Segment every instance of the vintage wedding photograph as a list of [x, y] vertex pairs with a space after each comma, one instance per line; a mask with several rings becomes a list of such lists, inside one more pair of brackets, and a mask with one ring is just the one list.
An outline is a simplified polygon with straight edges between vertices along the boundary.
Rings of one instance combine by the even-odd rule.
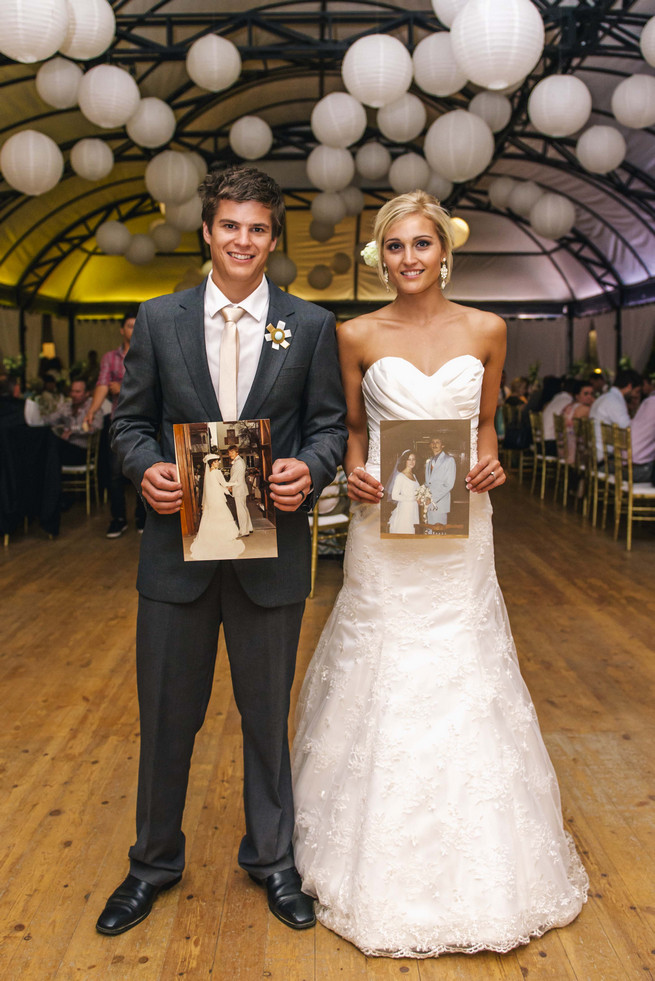
[[380, 508], [380, 537], [386, 539], [439, 537], [468, 538], [469, 520], [469, 493], [466, 489], [465, 478], [470, 469], [470, 420], [432, 419], [424, 420], [382, 421], [380, 425], [381, 453], [381, 476], [385, 489]]
[[277, 556], [277, 544], [274, 506], [268, 495], [268, 480], [272, 465], [269, 419], [174, 424], [175, 455], [184, 497], [180, 513], [185, 561], [264, 558]]

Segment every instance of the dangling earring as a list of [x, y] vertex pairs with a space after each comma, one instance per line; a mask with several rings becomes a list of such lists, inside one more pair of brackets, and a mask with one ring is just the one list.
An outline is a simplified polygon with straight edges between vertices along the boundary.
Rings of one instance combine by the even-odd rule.
[[442, 291], [446, 286], [448, 275], [448, 266], [446, 260], [442, 259], [440, 270], [441, 284]]
[[383, 278], [385, 285], [386, 290], [390, 292], [389, 281], [389, 272], [387, 267], [383, 263]]

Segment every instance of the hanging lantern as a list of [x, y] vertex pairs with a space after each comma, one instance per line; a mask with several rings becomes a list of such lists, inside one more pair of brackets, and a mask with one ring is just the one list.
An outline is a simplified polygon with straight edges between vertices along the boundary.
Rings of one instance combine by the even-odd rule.
[[360, 103], [378, 108], [396, 100], [409, 89], [412, 78], [412, 59], [406, 47], [398, 39], [386, 34], [374, 34], [359, 38], [348, 49], [342, 63], [342, 76], [345, 87]]
[[83, 115], [89, 120], [102, 128], [111, 129], [124, 126], [137, 109], [140, 99], [139, 89], [133, 77], [126, 71], [114, 65], [101, 64], [92, 68], [82, 76], [78, 90], [78, 102]]
[[255, 160], [266, 156], [273, 143], [273, 131], [266, 121], [256, 116], [244, 116], [237, 120], [231, 127], [229, 133], [229, 142], [233, 151], [237, 156], [249, 160]]
[[207, 277], [211, 273], [213, 268], [211, 258], [202, 264], [200, 271], [203, 277]]
[[332, 224], [337, 224], [346, 216], [346, 205], [340, 193], [334, 192], [324, 192], [315, 196], [311, 204], [311, 210], [312, 216], [320, 222]]
[[611, 104], [612, 111], [618, 122], [627, 127], [640, 129], [652, 126], [655, 121], [655, 78], [651, 76], [642, 74], [636, 74], [625, 79], [617, 85], [612, 95]]
[[157, 97], [144, 97], [140, 102], [135, 113], [131, 116], [126, 125], [127, 134], [133, 142], [139, 146], [153, 148], [159, 147], [168, 143], [174, 135], [176, 124], [174, 112], [167, 103]]
[[506, 208], [511, 193], [517, 184], [517, 182], [511, 178], [507, 177], [498, 177], [493, 180], [489, 186], [488, 192], [489, 200], [494, 207], [500, 210]]
[[78, 89], [83, 73], [79, 67], [72, 62], [60, 57], [55, 57], [42, 65], [37, 72], [35, 82], [38, 94], [45, 103], [58, 109], [71, 108], [77, 104]]
[[198, 39], [190, 46], [186, 59], [186, 67], [188, 75], [197, 86], [212, 92], [222, 91], [230, 87], [240, 76], [242, 65], [240, 54], [236, 46], [226, 38], [213, 34], [208, 34]]
[[97, 181], [102, 179], [110, 173], [114, 165], [114, 157], [111, 147], [103, 140], [96, 138], [86, 138], [77, 142], [71, 149], [70, 160], [72, 168], [77, 175], [88, 181]]
[[494, 140], [491, 131], [486, 123], [477, 116], [464, 110], [455, 110], [445, 114], [434, 121], [428, 130], [424, 143], [424, 152], [429, 165], [439, 174], [455, 182], [463, 182], [476, 176], [486, 169], [492, 158], [494, 150]]
[[309, 285], [314, 289], [319, 290], [324, 290], [330, 286], [333, 278], [332, 272], [328, 266], [321, 264], [316, 264], [307, 276]]
[[360, 214], [364, 210], [365, 202], [364, 196], [361, 190], [357, 187], [353, 185], [348, 186], [338, 193], [344, 204], [346, 211], [346, 215], [353, 216]]
[[429, 95], [447, 96], [459, 92], [467, 82], [467, 77], [455, 60], [449, 32], [441, 32], [426, 36], [417, 45], [412, 56], [415, 84]]
[[593, 173], [605, 174], [615, 169], [622, 163], [627, 151], [626, 141], [618, 130], [610, 126], [595, 125], [586, 130], [577, 141], [576, 153], [583, 168]]
[[425, 191], [433, 196], [440, 202], [445, 200], [449, 197], [453, 190], [453, 183], [443, 178], [432, 170], [425, 186]]
[[0, 151], [0, 169], [5, 180], [14, 189], [31, 196], [38, 196], [52, 189], [61, 179], [64, 166], [64, 158], [57, 144], [48, 136], [37, 131], [28, 129], [17, 132], [6, 140]]
[[391, 163], [391, 155], [387, 148], [381, 144], [374, 142], [369, 142], [360, 147], [356, 153], [355, 160], [357, 171], [364, 178], [370, 180], [380, 180], [387, 176]]
[[335, 230], [333, 225], [329, 222], [321, 221], [313, 219], [310, 224], [309, 231], [310, 237], [316, 241], [323, 243], [333, 237]]
[[65, 39], [59, 49], [64, 55], [77, 60], [88, 60], [96, 58], [109, 48], [114, 39], [116, 31], [116, 22], [112, 7], [106, 0], [67, 0], [68, 12], [68, 28]]
[[182, 232], [190, 232], [199, 229], [202, 225], [202, 203], [200, 199], [196, 194], [188, 200], [178, 204], [167, 203], [165, 206], [165, 212], [166, 222]]
[[451, 39], [455, 58], [461, 70], [468, 78], [482, 87], [494, 90], [503, 89], [524, 77], [535, 67], [543, 52], [545, 32], [541, 15], [531, 0], [468, 0], [456, 16], [451, 29]]
[[196, 167], [186, 154], [171, 150], [165, 150], [158, 154], [149, 161], [144, 174], [146, 187], [154, 200], [172, 204], [180, 204], [190, 199], [196, 191], [198, 181]]
[[588, 120], [592, 110], [592, 99], [590, 91], [583, 81], [572, 75], [552, 75], [541, 80], [532, 90], [528, 103], [528, 114], [533, 126], [538, 132], [555, 137], [567, 136], [576, 132], [584, 126]]
[[362, 104], [350, 94], [342, 92], [333, 92], [318, 101], [311, 112], [311, 129], [317, 141], [328, 146], [344, 148], [359, 140], [365, 131], [367, 121], [366, 112]]
[[432, 0], [432, 6], [436, 15], [443, 25], [450, 28], [457, 14], [468, 0]]
[[267, 266], [267, 277], [276, 285], [282, 288], [290, 286], [297, 276], [297, 269], [295, 264], [285, 253], [276, 251], [269, 254]]
[[343, 275], [350, 270], [352, 263], [350, 256], [343, 252], [336, 252], [329, 267], [333, 273], [337, 275]]
[[544, 193], [543, 189], [532, 180], [516, 182], [508, 197], [507, 206], [511, 211], [524, 217], [528, 216], [533, 206]]
[[411, 152], [402, 155], [395, 159], [390, 168], [388, 177], [390, 185], [397, 194], [401, 194], [423, 188], [430, 178], [430, 169], [425, 159], [416, 153]]
[[349, 151], [343, 148], [337, 148], [320, 145], [312, 150], [307, 159], [306, 166], [307, 176], [313, 185], [323, 191], [340, 191], [349, 184], [354, 176], [355, 168], [354, 161]]
[[166, 221], [160, 220], [152, 223], [149, 229], [149, 235], [153, 242], [158, 253], [170, 253], [175, 251], [179, 245], [181, 240], [181, 231]]
[[113, 220], [105, 222], [98, 226], [95, 233], [95, 237], [98, 248], [104, 253], [110, 255], [122, 255], [126, 253], [132, 239], [132, 235], [124, 224], [118, 221]]
[[512, 105], [507, 97], [498, 93], [483, 91], [474, 96], [467, 109], [485, 121], [493, 133], [499, 132], [505, 128], [511, 119]]
[[549, 192], [543, 194], [530, 210], [529, 215], [530, 224], [535, 232], [543, 237], [554, 240], [559, 239], [570, 232], [575, 222], [576, 213], [573, 203], [567, 198], [562, 195]]
[[405, 93], [401, 98], [379, 109], [377, 115], [377, 127], [390, 140], [400, 143], [406, 143], [415, 139], [422, 131], [425, 126], [427, 115], [426, 109], [421, 99], [410, 93]]
[[66, 36], [69, 19], [69, 15], [66, 0], [3, 0], [0, 11], [2, 19], [2, 27], [0, 33], [0, 53], [13, 60], [23, 63], [32, 63], [48, 59], [58, 51]]
[[455, 216], [450, 219], [450, 225], [454, 251], [462, 247], [468, 240], [470, 233], [470, 229], [468, 223], [460, 217]]
[[655, 17], [651, 17], [645, 24], [640, 37], [640, 50], [645, 61], [650, 65], [655, 67]]
[[155, 242], [147, 235], [137, 234], [132, 236], [130, 243], [125, 253], [126, 260], [135, 265], [146, 265], [153, 261], [156, 253]]
[[205, 159], [201, 154], [195, 151], [186, 151], [186, 155], [191, 161], [196, 169], [199, 184], [203, 180], [207, 173], [208, 169]]

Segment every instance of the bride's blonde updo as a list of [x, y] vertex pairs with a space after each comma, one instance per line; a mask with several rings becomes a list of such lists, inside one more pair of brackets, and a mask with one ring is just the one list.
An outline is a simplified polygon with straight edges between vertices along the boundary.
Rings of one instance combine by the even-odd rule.
[[384, 239], [390, 227], [397, 222], [416, 214], [426, 217], [432, 222], [445, 255], [448, 271], [446, 282], [450, 280], [452, 269], [452, 255], [453, 241], [449, 215], [436, 198], [421, 189], [397, 196], [387, 202], [377, 214], [374, 229], [374, 238], [378, 251], [377, 271], [381, 280], [385, 285], [383, 251]]

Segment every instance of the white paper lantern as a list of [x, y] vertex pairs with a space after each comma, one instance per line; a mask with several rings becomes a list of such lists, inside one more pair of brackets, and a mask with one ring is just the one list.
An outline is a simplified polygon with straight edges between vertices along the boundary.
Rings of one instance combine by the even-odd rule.
[[147, 235], [137, 234], [132, 236], [130, 243], [125, 254], [126, 259], [131, 263], [135, 265], [146, 265], [153, 261], [156, 253], [155, 242]]
[[161, 201], [167, 204], [180, 204], [190, 199], [196, 191], [198, 182], [196, 168], [187, 154], [172, 150], [165, 150], [158, 154], [149, 161], [145, 171], [145, 181], [146, 187], [153, 198], [157, 201]]
[[311, 204], [311, 212], [313, 217], [319, 221], [331, 224], [337, 224], [346, 216], [346, 205], [340, 193], [334, 192], [324, 192], [315, 196]]
[[78, 102], [83, 115], [89, 120], [102, 128], [111, 129], [123, 126], [136, 111], [140, 100], [139, 89], [133, 77], [126, 71], [114, 65], [101, 64], [94, 67], [84, 74], [78, 87]]
[[242, 65], [241, 58], [238, 50], [234, 44], [226, 38], [213, 34], [209, 34], [198, 39], [190, 46], [186, 59], [186, 67], [188, 75], [196, 85], [209, 91], [216, 92], [224, 90], [232, 85], [239, 77]]
[[66, 0], [2, 0], [0, 15], [2, 22], [0, 33], [0, 53], [13, 60], [24, 63], [32, 63], [48, 59], [58, 51], [66, 36], [69, 18]]
[[428, 182], [430, 175], [430, 169], [425, 159], [416, 153], [411, 152], [400, 156], [393, 161], [389, 171], [389, 184], [398, 195], [423, 188]]
[[27, 195], [36, 196], [45, 193], [54, 187], [61, 178], [64, 166], [64, 158], [57, 144], [48, 136], [37, 131], [28, 129], [14, 134], [6, 140], [0, 152], [0, 169], [5, 180], [13, 188]]
[[490, 183], [488, 191], [489, 200], [494, 207], [500, 210], [506, 208], [508, 203], [509, 197], [517, 183], [514, 179], [507, 177], [497, 177]]
[[267, 266], [267, 277], [276, 285], [282, 288], [290, 286], [297, 276], [297, 269], [295, 264], [284, 252], [274, 252], [269, 255]]
[[335, 230], [333, 225], [329, 222], [321, 221], [315, 219], [310, 222], [309, 231], [310, 237], [316, 241], [323, 243], [333, 237]]
[[459, 11], [468, 0], [432, 0], [432, 6], [436, 15], [443, 25], [450, 28], [456, 16]]
[[450, 219], [450, 226], [452, 238], [452, 246], [454, 251], [462, 247], [468, 240], [470, 233], [470, 229], [468, 223], [460, 217], [455, 216]]
[[203, 277], [207, 277], [211, 272], [213, 267], [211, 258], [202, 264], [200, 271]]
[[640, 38], [640, 47], [643, 58], [650, 65], [655, 67], [655, 17], [651, 17], [646, 23], [642, 31]]
[[416, 47], [412, 57], [415, 83], [424, 91], [432, 95], [445, 96], [459, 92], [467, 82], [467, 76], [456, 62], [449, 32], [440, 32], [429, 35], [422, 39]]
[[323, 191], [339, 191], [346, 187], [351, 181], [354, 175], [355, 167], [354, 161], [349, 151], [345, 149], [319, 145], [312, 150], [307, 159], [306, 166], [307, 176], [313, 185]]
[[530, 223], [535, 232], [541, 236], [554, 240], [558, 239], [570, 232], [575, 222], [576, 213], [573, 203], [567, 198], [562, 195], [549, 192], [543, 194], [530, 210], [529, 217]]
[[391, 163], [391, 155], [387, 148], [381, 144], [374, 142], [370, 142], [365, 144], [357, 150], [355, 160], [357, 172], [366, 179], [371, 180], [379, 180], [387, 176]]
[[625, 126], [638, 129], [652, 126], [655, 121], [655, 77], [642, 74], [636, 74], [625, 79], [617, 85], [612, 95], [611, 104], [612, 111], [617, 121]]
[[542, 54], [545, 38], [544, 24], [536, 6], [529, 0], [468, 0], [456, 16], [451, 29], [451, 39], [455, 58], [460, 68], [469, 79], [482, 86], [494, 90], [503, 89], [524, 77], [535, 67]]
[[199, 229], [202, 225], [202, 203], [199, 196], [195, 195], [187, 201], [177, 204], [167, 203], [165, 207], [165, 214], [167, 223], [177, 228], [182, 232], [190, 232]]
[[469, 103], [468, 110], [478, 116], [485, 121], [493, 133], [499, 132], [505, 128], [510, 121], [512, 110], [511, 102], [507, 97], [498, 93], [485, 91], [477, 94]]
[[249, 115], [239, 118], [231, 127], [229, 133], [229, 142], [233, 151], [237, 156], [249, 160], [255, 160], [264, 157], [269, 151], [273, 143], [273, 131], [267, 122], [259, 117]]
[[361, 37], [348, 48], [342, 64], [342, 76], [346, 89], [360, 102], [373, 107], [378, 108], [396, 100], [409, 89], [412, 78], [412, 59], [406, 47], [397, 38], [384, 34], [375, 34]]
[[426, 122], [427, 114], [425, 106], [420, 98], [410, 93], [405, 93], [401, 98], [379, 109], [377, 115], [377, 125], [379, 130], [389, 139], [395, 142], [406, 143], [415, 139], [422, 131]]
[[552, 75], [541, 80], [532, 90], [528, 103], [528, 113], [533, 126], [539, 132], [555, 137], [560, 137], [573, 134], [584, 126], [588, 120], [592, 109], [592, 98], [589, 90], [583, 81], [572, 75]]
[[364, 196], [361, 190], [357, 186], [350, 185], [338, 193], [344, 204], [346, 211], [346, 215], [353, 216], [360, 214], [364, 210], [365, 202]]
[[67, 0], [68, 12], [68, 30], [64, 41], [60, 47], [61, 52], [71, 58], [85, 60], [96, 58], [108, 49], [114, 39], [116, 31], [116, 21], [111, 5], [105, 0]]
[[525, 217], [529, 215], [531, 210], [534, 205], [544, 193], [543, 189], [532, 180], [516, 182], [508, 197], [507, 205], [509, 209], [515, 213]]
[[432, 170], [424, 189], [428, 193], [435, 197], [440, 202], [445, 200], [449, 197], [453, 190], [453, 183], [445, 179]]
[[367, 122], [366, 111], [361, 103], [350, 94], [342, 92], [332, 92], [317, 102], [312, 111], [311, 118], [311, 129], [317, 141], [328, 146], [344, 148], [359, 140], [365, 131]]
[[156, 148], [168, 143], [174, 135], [176, 124], [174, 112], [167, 103], [157, 97], [144, 97], [140, 102], [135, 112], [127, 122], [126, 129], [129, 137], [136, 144], [143, 147]]
[[337, 275], [343, 275], [349, 271], [352, 265], [352, 260], [345, 252], [337, 252], [333, 257], [330, 267], [333, 273]]
[[114, 157], [111, 147], [103, 140], [96, 138], [86, 138], [77, 142], [71, 149], [70, 160], [72, 168], [77, 175], [88, 181], [97, 181], [102, 179], [110, 173], [114, 165]]
[[181, 231], [170, 223], [165, 221], [158, 221], [152, 223], [149, 229], [149, 234], [155, 245], [156, 251], [160, 253], [167, 253], [174, 252], [180, 244], [181, 238]]
[[426, 158], [432, 169], [444, 177], [455, 182], [462, 182], [468, 180], [484, 171], [492, 159], [494, 148], [493, 134], [486, 123], [477, 116], [464, 110], [455, 110], [445, 114], [434, 121], [428, 130], [424, 143], [424, 151]]
[[56, 57], [43, 64], [37, 72], [35, 81], [38, 94], [45, 103], [58, 109], [66, 109], [76, 105], [79, 84], [83, 74], [82, 70], [72, 62], [64, 58]]
[[196, 169], [198, 177], [198, 184], [202, 181], [208, 172], [208, 168], [204, 157], [199, 153], [195, 151], [187, 151], [186, 154], [193, 164]]
[[316, 264], [308, 275], [307, 279], [310, 286], [314, 289], [319, 290], [323, 290], [329, 287], [333, 278], [332, 272], [328, 266], [321, 264]]
[[125, 254], [131, 242], [132, 236], [127, 227], [123, 223], [113, 220], [105, 222], [98, 226], [95, 233], [96, 242], [99, 249], [104, 253], [110, 255], [121, 255]]
[[595, 125], [586, 130], [577, 141], [576, 153], [582, 167], [593, 173], [605, 174], [615, 169], [622, 163], [627, 151], [626, 140], [618, 130], [610, 126]]

